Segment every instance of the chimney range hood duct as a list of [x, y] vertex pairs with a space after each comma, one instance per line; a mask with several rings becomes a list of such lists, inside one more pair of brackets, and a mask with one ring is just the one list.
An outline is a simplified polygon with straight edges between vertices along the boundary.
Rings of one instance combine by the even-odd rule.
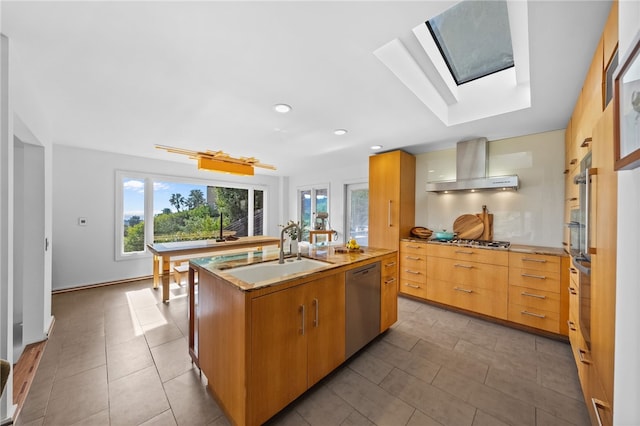
[[456, 181], [449, 181], [431, 182], [426, 184], [426, 192], [441, 192], [479, 190], [517, 190], [519, 186], [519, 180], [517, 175], [487, 177], [488, 163], [488, 142], [486, 138], [479, 138], [471, 140], [458, 142], [456, 146]]

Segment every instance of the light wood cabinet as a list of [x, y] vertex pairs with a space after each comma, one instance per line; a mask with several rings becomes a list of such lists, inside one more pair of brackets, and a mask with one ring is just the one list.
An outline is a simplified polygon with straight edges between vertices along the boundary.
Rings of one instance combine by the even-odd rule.
[[508, 252], [506, 251], [431, 244], [428, 248], [427, 263], [427, 299], [459, 308], [502, 319], [507, 319], [508, 279]]
[[[578, 272], [572, 265], [569, 269], [568, 291], [560, 293], [569, 296], [568, 334], [576, 362], [583, 392], [592, 423], [608, 425], [613, 424], [613, 380], [614, 364], [616, 255], [617, 237], [616, 221], [617, 213], [617, 176], [613, 169], [613, 112], [611, 103], [603, 111], [606, 70], [618, 47], [618, 2], [614, 0], [579, 99], [576, 103], [574, 114], [567, 126], [567, 132], [573, 136], [567, 139], [565, 150], [568, 154], [575, 148], [568, 143], [574, 144], [583, 135], [591, 135], [592, 165], [594, 172], [591, 177], [592, 195], [590, 214], [592, 218], [589, 252], [591, 256], [591, 274], [588, 285], [581, 283]], [[584, 297], [579, 295], [588, 289], [590, 297], [588, 307], [590, 322], [589, 343], [582, 334], [579, 312], [588, 305], [579, 306]], [[581, 117], [579, 124], [574, 118], [578, 111]], [[568, 210], [572, 207], [568, 202], [564, 208]], [[567, 197], [571, 196], [567, 182]], [[573, 179], [570, 172], [566, 179]]]
[[393, 255], [382, 258], [381, 263], [381, 297], [380, 326], [380, 332], [383, 332], [396, 322], [398, 317], [398, 278], [397, 269], [398, 271], [397, 255]]
[[253, 407], [252, 419], [257, 423], [264, 422], [343, 362], [345, 353], [345, 297], [344, 274], [339, 274], [252, 299], [251, 304], [251, 379], [249, 390]]
[[424, 299], [427, 299], [427, 279], [426, 275], [427, 255], [427, 243], [416, 241], [401, 241], [399, 254], [400, 262], [400, 275], [399, 290], [401, 293]]
[[536, 254], [509, 253], [509, 299], [508, 320], [513, 322], [556, 333], [560, 333], [561, 323], [561, 275], [562, 257]]
[[369, 232], [368, 241], [370, 246], [375, 247], [398, 250], [399, 240], [410, 236], [410, 229], [414, 226], [415, 214], [415, 157], [403, 151], [393, 151], [369, 157]]

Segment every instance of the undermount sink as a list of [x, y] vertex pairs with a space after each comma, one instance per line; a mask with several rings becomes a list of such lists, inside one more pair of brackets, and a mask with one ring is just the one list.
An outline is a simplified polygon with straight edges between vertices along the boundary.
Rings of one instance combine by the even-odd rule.
[[284, 264], [279, 264], [277, 260], [229, 269], [223, 271], [247, 283], [251, 284], [274, 279], [280, 277], [285, 277], [289, 275], [321, 269], [331, 264], [330, 263], [306, 258], [299, 260], [293, 259], [286, 259]]

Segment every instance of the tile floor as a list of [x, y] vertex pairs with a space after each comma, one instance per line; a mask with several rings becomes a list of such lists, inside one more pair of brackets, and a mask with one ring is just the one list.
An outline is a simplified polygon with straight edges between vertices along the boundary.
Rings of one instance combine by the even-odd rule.
[[[399, 321], [387, 332], [272, 419], [271, 425], [472, 425], [476, 426], [525, 425], [589, 425], [569, 345], [402, 298], [399, 302]], [[228, 425], [228, 421], [206, 389], [206, 380], [191, 363], [187, 350], [187, 301], [184, 288], [174, 288], [171, 303], [160, 303], [161, 292], [152, 290], [150, 281], [131, 283], [53, 295], [53, 312], [56, 322], [31, 389], [16, 425]]]

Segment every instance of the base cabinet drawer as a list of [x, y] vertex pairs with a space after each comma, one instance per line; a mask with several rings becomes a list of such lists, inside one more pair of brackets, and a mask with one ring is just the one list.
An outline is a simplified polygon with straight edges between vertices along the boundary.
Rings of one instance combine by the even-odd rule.
[[527, 287], [551, 292], [560, 293], [560, 272], [542, 271], [530, 269], [518, 268], [509, 267], [509, 282], [513, 285]]
[[494, 289], [490, 289], [460, 284], [430, 278], [427, 293], [428, 299], [436, 302], [487, 315], [502, 319], [507, 319], [507, 290], [506, 285], [494, 287]]
[[428, 280], [432, 279], [485, 288], [489, 289], [493, 289], [497, 282], [506, 284], [508, 280], [508, 268], [505, 266], [442, 258], [431, 258], [427, 265], [427, 274]]
[[508, 320], [517, 323], [556, 333], [559, 333], [559, 313], [544, 310], [510, 303], [508, 311]]
[[522, 306], [536, 310], [541, 310], [558, 313], [560, 312], [560, 294], [556, 293], [523, 287], [513, 286], [509, 286], [509, 304], [513, 304]]
[[403, 278], [401, 278], [399, 286], [399, 290], [401, 293], [417, 297], [424, 299], [427, 299], [427, 285], [423, 282], [410, 280]]

